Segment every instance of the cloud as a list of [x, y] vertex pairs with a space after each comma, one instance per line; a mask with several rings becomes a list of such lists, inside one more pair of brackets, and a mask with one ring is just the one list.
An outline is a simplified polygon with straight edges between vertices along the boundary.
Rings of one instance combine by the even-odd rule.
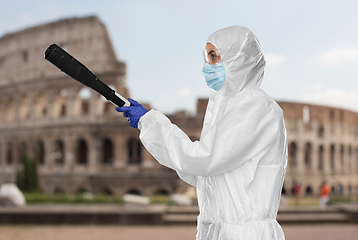
[[326, 51], [318, 55], [318, 60], [320, 63], [329, 67], [336, 66], [345, 63], [354, 62], [358, 61], [358, 47], [357, 47], [351, 46], [353, 47], [348, 47], [334, 48]]
[[336, 88], [327, 88], [320, 84], [313, 84], [306, 89], [307, 93], [302, 96], [300, 100], [310, 103], [314, 104], [325, 105], [347, 109], [355, 111], [358, 111], [358, 104], [357, 106], [358, 98], [358, 90], [350, 89], [352, 90], [347, 90]]
[[275, 67], [283, 63], [286, 59], [287, 58], [283, 55], [277, 54], [268, 53], [270, 54], [265, 54], [265, 58], [267, 63], [267, 66], [271, 67]]
[[191, 88], [187, 87], [180, 89], [176, 92], [176, 95], [179, 97], [185, 97], [190, 96], [192, 92]]

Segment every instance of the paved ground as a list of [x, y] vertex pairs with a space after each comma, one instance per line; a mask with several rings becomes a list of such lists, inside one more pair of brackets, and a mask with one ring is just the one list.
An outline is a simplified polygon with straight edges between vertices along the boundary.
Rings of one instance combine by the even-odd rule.
[[[73, 240], [159, 240], [195, 240], [196, 226], [153, 226], [155, 227], [141, 226], [130, 227], [124, 226], [0, 226], [0, 240]], [[358, 233], [358, 225], [342, 224], [336, 224], [334, 225], [284, 225], [283, 228], [286, 236], [286, 240], [342, 240], [353, 240], [357, 239]]]

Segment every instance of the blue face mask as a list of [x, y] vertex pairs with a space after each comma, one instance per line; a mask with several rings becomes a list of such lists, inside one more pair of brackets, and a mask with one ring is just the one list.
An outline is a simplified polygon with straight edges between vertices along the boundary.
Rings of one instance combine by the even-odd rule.
[[203, 72], [203, 74], [205, 77], [206, 82], [209, 87], [217, 91], [219, 91], [223, 85], [225, 80], [225, 71], [224, 66], [222, 62], [221, 62], [214, 64], [204, 63]]

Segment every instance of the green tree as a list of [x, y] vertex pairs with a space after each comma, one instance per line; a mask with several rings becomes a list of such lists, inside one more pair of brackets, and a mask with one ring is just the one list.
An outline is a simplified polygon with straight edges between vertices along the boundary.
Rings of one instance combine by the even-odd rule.
[[39, 183], [37, 171], [37, 165], [35, 160], [29, 157], [25, 154], [23, 157], [23, 162], [22, 167], [18, 173], [17, 176], [17, 186], [24, 192], [38, 192], [40, 188], [39, 187]]

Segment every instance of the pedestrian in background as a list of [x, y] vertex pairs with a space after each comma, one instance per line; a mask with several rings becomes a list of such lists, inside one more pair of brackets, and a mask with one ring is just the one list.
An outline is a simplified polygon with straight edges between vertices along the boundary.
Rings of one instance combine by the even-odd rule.
[[295, 200], [295, 205], [298, 206], [299, 204], [299, 200], [300, 196], [301, 188], [300, 184], [295, 181], [294, 182], [293, 189], [293, 193]]
[[330, 186], [326, 184], [325, 180], [322, 184], [320, 194], [320, 206], [321, 208], [325, 208], [329, 200], [330, 188]]

